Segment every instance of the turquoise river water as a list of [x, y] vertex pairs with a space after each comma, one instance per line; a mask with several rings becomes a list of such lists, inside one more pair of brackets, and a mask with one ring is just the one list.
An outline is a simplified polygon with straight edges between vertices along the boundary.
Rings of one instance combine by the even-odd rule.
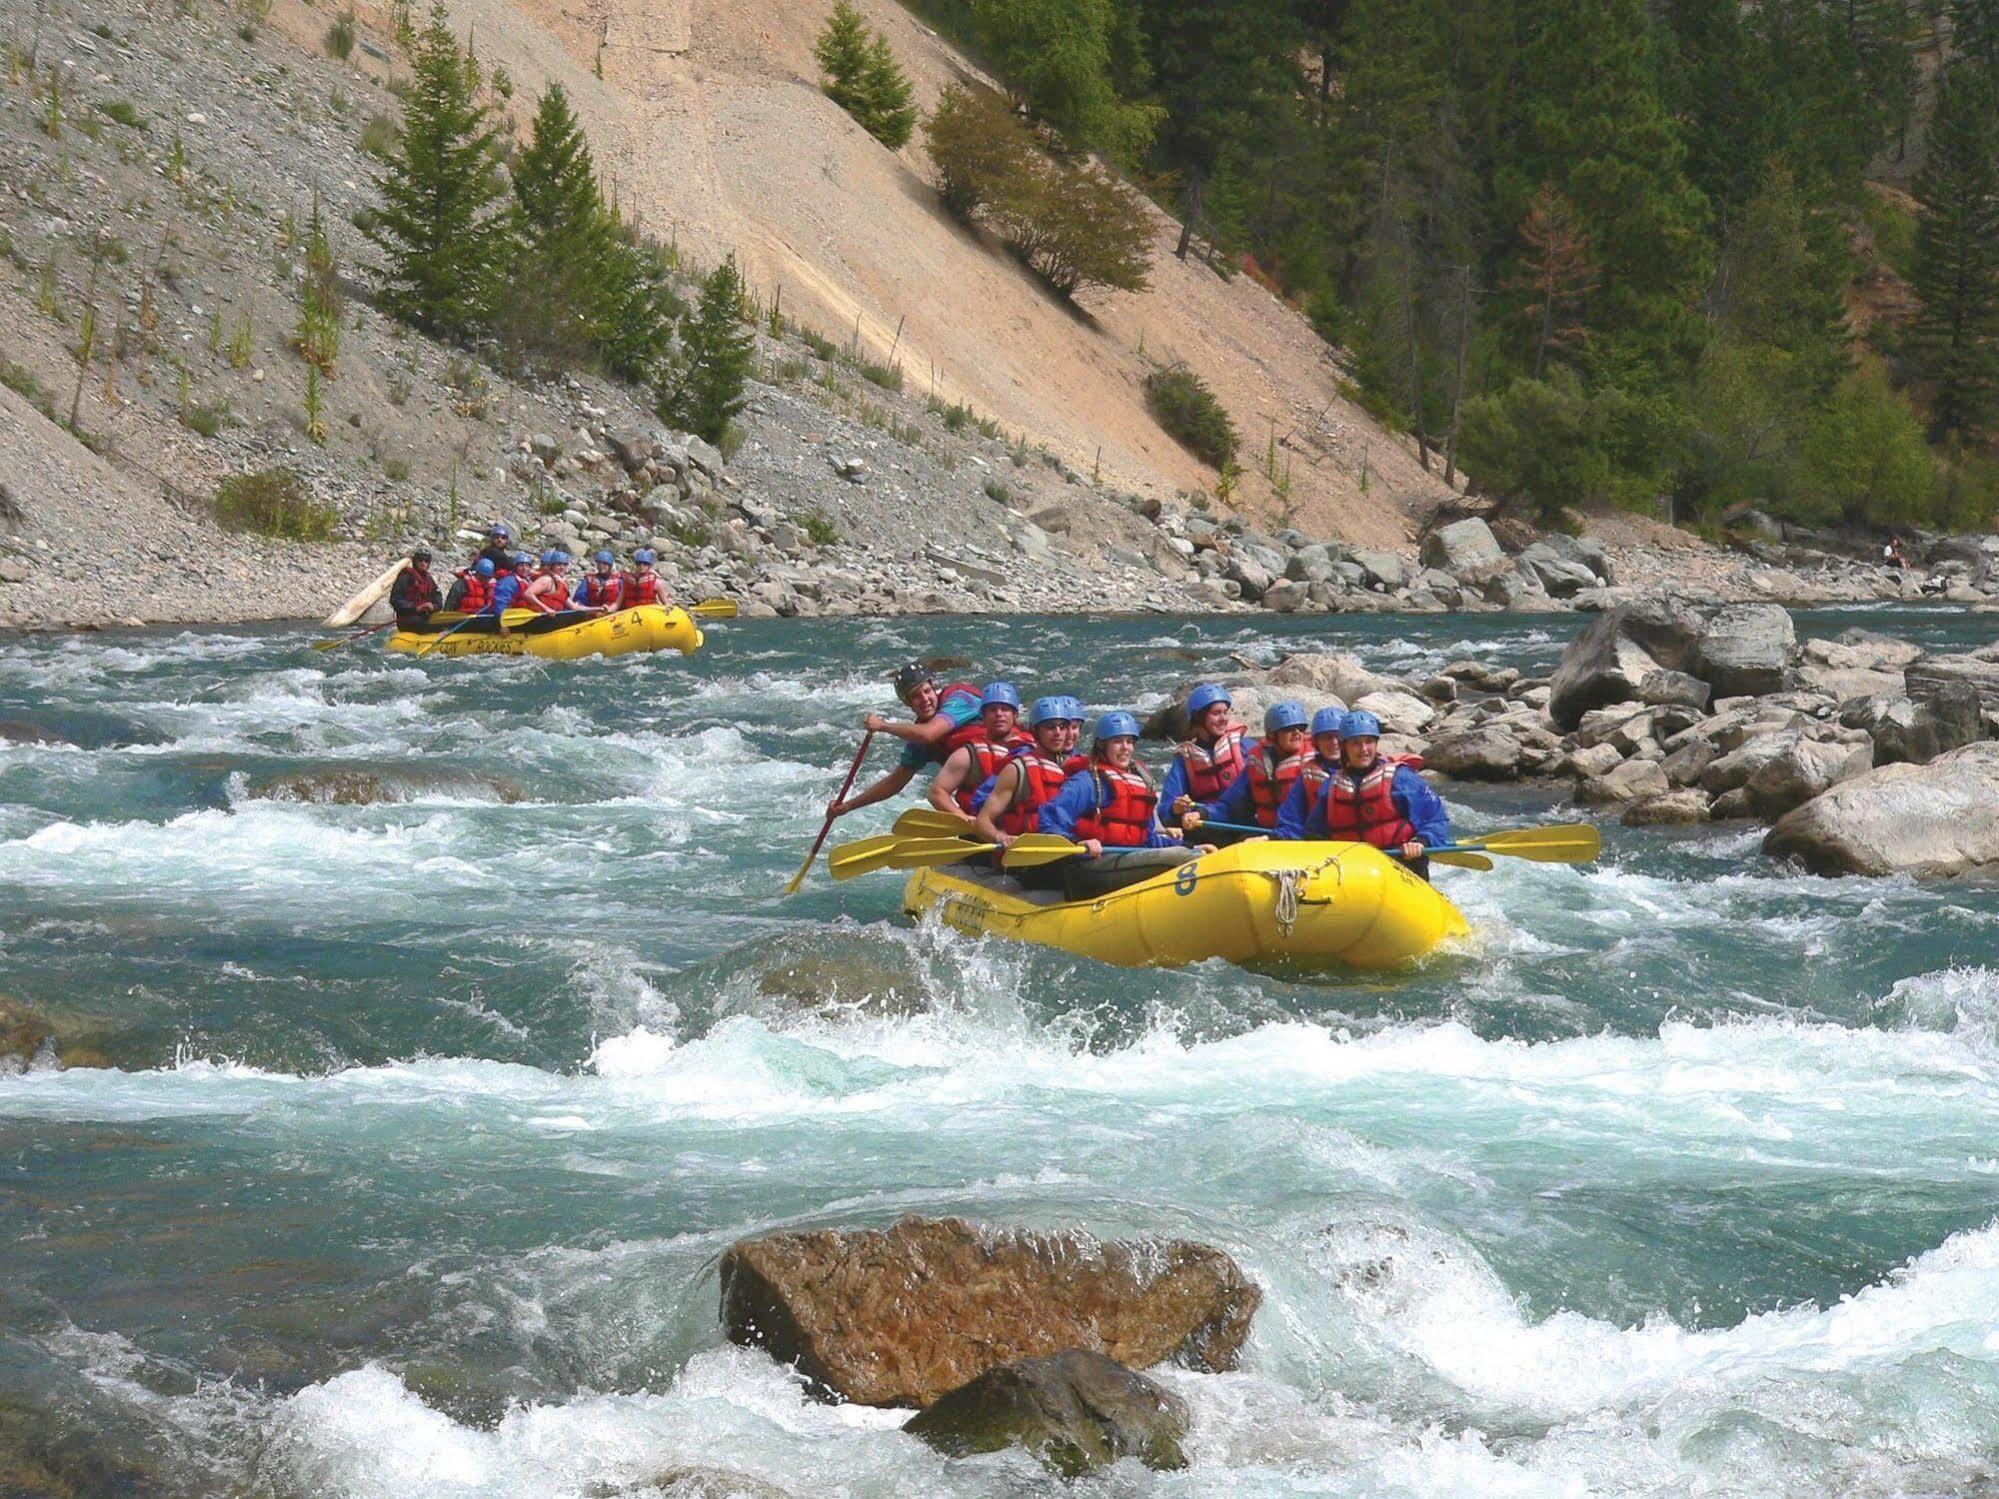
[[[1192, 1407], [1191, 1468], [1161, 1476], [1125, 1463], [1077, 1495], [1999, 1493], [1999, 901], [1990, 887], [1808, 878], [1763, 859], [1751, 829], [1609, 833], [1600, 865], [1439, 872], [1475, 927], [1472, 944], [1407, 975], [1296, 982], [1219, 967], [1136, 973], [906, 923], [889, 874], [779, 899], [894, 661], [942, 651], [1096, 707], [1149, 703], [1177, 682], [1295, 640], [1413, 673], [1465, 654], [1546, 672], [1573, 621], [1430, 619], [769, 622], [717, 629], [703, 655], [563, 665], [312, 653], [301, 629], [0, 640], [0, 989], [43, 1011], [99, 1065], [0, 1077], [0, 1441], [40, 1443], [105, 1492], [310, 1496], [611, 1495], [681, 1464], [719, 1464], [801, 1495], [1016, 1495], [1061, 1489], [1018, 1453], [952, 1464], [897, 1431], [902, 1414], [814, 1404], [786, 1371], [720, 1337], [715, 1264], [733, 1239], [790, 1225], [881, 1224], [907, 1212], [1197, 1238], [1227, 1248], [1267, 1291], [1241, 1371], [1160, 1374]], [[256, 796], [268, 778], [341, 769], [376, 774], [408, 799], [347, 807]], [[1552, 792], [1452, 789], [1453, 816], [1477, 830], [1565, 815]], [[1816, 634], [1860, 623], [1957, 646], [1986, 638], [1970, 616], [1849, 611], [1804, 618]], [[894, 809], [875, 809], [837, 836], [882, 831]]]

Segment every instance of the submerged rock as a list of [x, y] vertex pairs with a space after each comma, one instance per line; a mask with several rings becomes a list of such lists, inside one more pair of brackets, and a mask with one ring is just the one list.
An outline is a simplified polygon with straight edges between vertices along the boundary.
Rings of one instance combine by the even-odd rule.
[[1188, 1241], [1103, 1241], [1082, 1232], [979, 1227], [962, 1220], [906, 1217], [887, 1230], [815, 1230], [774, 1234], [733, 1244], [720, 1263], [721, 1315], [729, 1338], [798, 1368], [820, 1394], [874, 1406], [926, 1405], [1000, 1364], [1077, 1348], [1097, 1350], [1136, 1368], [1171, 1359], [1200, 1370], [1233, 1370], [1262, 1294], [1226, 1253]]
[[1796, 858], [1816, 873], [1956, 875], [1972, 872], [1999, 873], [1999, 743], [1987, 741], [1957, 749], [1924, 766], [1895, 764], [1868, 771], [1833, 787], [1782, 818], [1764, 840], [1763, 850], [1772, 856]]
[[24, 1066], [32, 1062], [52, 1039], [52, 1030], [39, 1013], [0, 993], [0, 1066], [15, 1064]]
[[425, 795], [456, 794], [489, 797], [509, 806], [525, 799], [522, 787], [504, 776], [452, 768], [419, 766], [388, 769], [359, 767], [300, 771], [264, 778], [252, 784], [247, 794], [254, 799], [325, 805], [356, 806], [406, 802]]
[[1100, 1353], [1072, 1348], [1048, 1357], [1019, 1360], [990, 1370], [944, 1396], [909, 1421], [903, 1430], [953, 1458], [1019, 1446], [1065, 1477], [1078, 1477], [1130, 1456], [1159, 1471], [1185, 1467], [1182, 1445], [1189, 1419], [1184, 1402], [1160, 1385]]

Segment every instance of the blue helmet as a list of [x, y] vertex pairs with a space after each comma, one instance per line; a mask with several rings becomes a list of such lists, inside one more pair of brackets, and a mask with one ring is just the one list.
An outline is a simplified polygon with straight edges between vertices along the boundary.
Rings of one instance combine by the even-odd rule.
[[1084, 706], [1080, 699], [1072, 695], [1064, 695], [1060, 700], [1063, 706], [1065, 718], [1079, 725], [1084, 722], [1087, 716]]
[[1069, 716], [1067, 709], [1067, 700], [1060, 696], [1045, 696], [1035, 700], [1029, 710], [1027, 721], [1030, 728], [1038, 727], [1041, 723], [1066, 721]]
[[634, 564], [656, 564], [657, 559], [656, 554], [651, 548], [640, 548], [634, 553]]
[[1122, 737], [1138, 738], [1140, 731], [1139, 720], [1129, 711], [1117, 710], [1102, 715], [1097, 721], [1093, 731], [1094, 741], [1100, 745], [1109, 740]]
[[509, 540], [511, 536], [510, 528], [504, 523], [495, 522], [489, 530], [489, 538], [503, 540]]
[[544, 566], [553, 565], [560, 554], [552, 549], [542, 551], [538, 561]]
[[494, 575], [495, 569], [493, 561], [489, 558], [481, 557], [476, 563], [473, 570], [477, 576], [483, 579], [489, 579]]
[[1003, 681], [995, 681], [985, 686], [981, 700], [981, 709], [996, 706], [1008, 706], [1018, 711], [1023, 704], [1018, 691], [1013, 684]]
[[616, 562], [614, 556], [609, 550], [600, 550], [593, 556], [593, 562], [598, 565], [612, 565]]
[[534, 565], [534, 560], [528, 553], [516, 553], [511, 561], [516, 571], [524, 570]]
[[1190, 718], [1197, 716], [1216, 703], [1232, 704], [1232, 699], [1226, 688], [1214, 683], [1205, 683], [1197, 686], [1187, 699], [1186, 710]]
[[1380, 737], [1383, 726], [1373, 713], [1355, 710], [1347, 713], [1342, 720], [1339, 732], [1343, 739], [1366, 737]]
[[1338, 707], [1328, 706], [1317, 711], [1312, 717], [1310, 731], [1313, 738], [1329, 733], [1337, 735], [1341, 734], [1344, 720], [1346, 716], [1345, 710]]
[[1305, 728], [1308, 723], [1308, 717], [1302, 705], [1294, 701], [1282, 701], [1271, 706], [1264, 716], [1264, 729], [1266, 734], [1274, 734], [1283, 730]]

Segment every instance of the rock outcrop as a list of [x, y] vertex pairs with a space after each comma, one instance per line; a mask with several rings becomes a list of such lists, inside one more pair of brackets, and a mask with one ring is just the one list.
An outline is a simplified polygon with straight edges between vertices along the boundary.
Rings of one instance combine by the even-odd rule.
[[1197, 1369], [1219, 1371], [1234, 1368], [1262, 1294], [1226, 1253], [1191, 1242], [1102, 1241], [1081, 1232], [979, 1227], [961, 1220], [907, 1217], [886, 1230], [814, 1230], [780, 1233], [736, 1243], [725, 1253], [720, 1268], [722, 1318], [729, 1338], [797, 1367], [820, 1394], [874, 1406], [925, 1406], [997, 1365], [1078, 1348], [1098, 1351], [1140, 1369], [1170, 1359]]
[[1781, 818], [1765, 840], [1764, 851], [1772, 856], [1795, 858], [1817, 873], [1956, 875], [1972, 872], [1999, 873], [1999, 743], [1987, 741], [1957, 749], [1924, 766], [1900, 764], [1878, 768], [1842, 782]]
[[0, 1068], [27, 1065], [35, 1060], [52, 1038], [51, 1029], [38, 1013], [4, 995], [0, 995]]
[[1072, 1348], [1048, 1357], [1021, 1360], [992, 1369], [941, 1398], [910, 1420], [902, 1429], [949, 1456], [960, 1457], [1019, 1446], [1065, 1477], [1079, 1477], [1130, 1456], [1159, 1471], [1185, 1467], [1182, 1445], [1189, 1419], [1184, 1402], [1161, 1386], [1100, 1353]]

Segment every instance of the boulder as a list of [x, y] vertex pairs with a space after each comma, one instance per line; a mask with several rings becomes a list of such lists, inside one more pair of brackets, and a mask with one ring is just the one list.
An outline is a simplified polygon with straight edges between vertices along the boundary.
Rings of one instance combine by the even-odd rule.
[[1405, 587], [1409, 580], [1409, 569], [1404, 559], [1395, 553], [1380, 550], [1356, 549], [1349, 554], [1352, 563], [1359, 567], [1368, 581], [1389, 590]]
[[787, 1491], [767, 1482], [729, 1469], [677, 1466], [653, 1476], [642, 1484], [618, 1493], [647, 1495], [647, 1499], [790, 1499]]
[[1521, 742], [1497, 726], [1482, 726], [1440, 736], [1430, 742], [1425, 752], [1425, 767], [1455, 779], [1474, 781], [1509, 781], [1521, 778], [1524, 748]]
[[1384, 731], [1390, 734], [1419, 734], [1436, 719], [1436, 710], [1421, 698], [1400, 690], [1370, 692], [1350, 701], [1353, 710], [1371, 713], [1381, 721]]
[[1076, 1348], [1100, 1351], [1129, 1366], [1143, 1367], [1170, 1359], [1206, 1371], [1234, 1369], [1262, 1294], [1226, 1253], [1191, 1241], [1102, 1241], [1081, 1232], [979, 1227], [961, 1220], [906, 1217], [887, 1230], [814, 1230], [779, 1233], [734, 1243], [721, 1259], [721, 1315], [729, 1338], [793, 1365], [820, 1395], [873, 1406], [925, 1406], [999, 1365]]
[[1701, 774], [1700, 786], [1711, 795], [1718, 795], [1744, 787], [1756, 772], [1770, 761], [1779, 757], [1804, 736], [1798, 727], [1785, 727], [1747, 737], [1733, 749], [1727, 748], [1725, 740], [1719, 747], [1725, 751], [1712, 760]]
[[1637, 695], [1639, 702], [1659, 706], [1683, 706], [1705, 714], [1711, 700], [1712, 690], [1708, 684], [1688, 673], [1661, 669], [1647, 674], [1639, 686]]
[[4, 995], [0, 995], [0, 1068], [25, 1066], [33, 1061], [51, 1039], [52, 1031], [38, 1013]]
[[1633, 827], [1702, 824], [1710, 819], [1710, 805], [1707, 795], [1696, 788], [1684, 787], [1663, 794], [1645, 797], [1628, 805], [1620, 817], [1624, 825]]
[[1274, 688], [1293, 688], [1330, 695], [1349, 703], [1370, 693], [1401, 691], [1402, 682], [1369, 671], [1353, 656], [1342, 653], [1296, 653], [1287, 657], [1269, 672], [1267, 681]]
[[1545, 542], [1538, 542], [1523, 551], [1517, 559], [1521, 566], [1532, 571], [1546, 593], [1555, 598], [1570, 598], [1585, 589], [1596, 586], [1599, 580], [1587, 566], [1564, 558]]
[[1658, 761], [1633, 759], [1621, 763], [1603, 775], [1581, 781], [1576, 792], [1576, 801], [1583, 805], [1610, 805], [1666, 796], [1672, 789]]
[[1306, 583], [1295, 581], [1285, 581], [1272, 584], [1263, 594], [1262, 601], [1265, 607], [1277, 612], [1294, 613], [1307, 606], [1309, 600], [1309, 588]]
[[1782, 691], [1787, 686], [1786, 673], [1796, 641], [1794, 624], [1788, 611], [1777, 604], [1735, 604], [1716, 610], [1699, 642], [1693, 672], [1712, 687], [1717, 697], [1766, 695]]
[[[1924, 655], [1922, 647], [1902, 639], [1855, 627], [1842, 632], [1834, 643], [1855, 653], [1855, 658], [1850, 664], [1878, 670], [1890, 670], [1904, 668]], [[1807, 642], [1807, 650], [1815, 642]]]
[[[1978, 691], [1970, 682], [1959, 681], [1940, 684], [1932, 694], [1918, 702], [1907, 698], [1879, 696], [1860, 700], [1860, 715], [1872, 720], [1855, 725], [1869, 733], [1876, 747], [1875, 764], [1907, 763], [1925, 764], [1942, 754], [1988, 737]], [[1868, 714], [1866, 705], [1882, 705], [1877, 713]], [[1840, 722], [1847, 723], [1849, 714], [1843, 709]]]
[[1999, 651], [1989, 647], [1977, 652], [1958, 655], [1928, 656], [1908, 665], [1905, 670], [1905, 689], [1909, 697], [1918, 701], [1934, 696], [1949, 684], [1962, 683], [1977, 691], [1983, 711], [1999, 711]]
[[1521, 681], [1521, 673], [1514, 667], [1492, 667], [1484, 663], [1468, 659], [1454, 660], [1442, 668], [1441, 674], [1486, 692], [1505, 693]]
[[612, 455], [627, 474], [636, 475], [653, 459], [653, 444], [650, 438], [642, 435], [608, 437], [608, 445]]
[[1675, 599], [1644, 599], [1604, 611], [1569, 645], [1550, 683], [1549, 711], [1558, 728], [1572, 731], [1590, 709], [1633, 699], [1648, 674], [1662, 667], [1681, 671], [1692, 658], [1702, 625], [1698, 616]]
[[1719, 756], [1715, 746], [1705, 739], [1691, 738], [1668, 753], [1662, 761], [1662, 767], [1670, 783], [1676, 787], [1697, 787], [1705, 770]]
[[1224, 576], [1240, 585], [1243, 597], [1253, 600], [1260, 599], [1275, 581], [1272, 574], [1252, 558], [1237, 552], [1229, 557], [1225, 569]]
[[1189, 1426], [1185, 1402], [1152, 1380], [1093, 1350], [1069, 1349], [1051, 1356], [1025, 1359], [995, 1367], [944, 1396], [907, 1422], [902, 1430], [951, 1457], [962, 1457], [1017, 1446], [1027, 1451], [1064, 1478], [1077, 1478], [1131, 1456], [1157, 1471], [1186, 1467], [1181, 1444]]
[[1590, 778], [1603, 776], [1623, 761], [1624, 757], [1621, 751], [1609, 743], [1597, 743], [1577, 748], [1570, 754], [1570, 767], [1579, 777]]
[[1486, 521], [1473, 517], [1442, 526], [1423, 540], [1420, 560], [1426, 565], [1459, 577], [1475, 568], [1500, 562], [1504, 556], [1502, 550]]
[[1774, 857], [1794, 857], [1816, 873], [1955, 875], [1971, 872], [1999, 873], [1999, 742], [1980, 742], [1951, 751], [1926, 766], [1899, 764], [1876, 768], [1845, 781], [1781, 818], [1764, 841], [1764, 851]]
[[1592, 581], [1614, 586], [1617, 572], [1608, 551], [1602, 543], [1593, 539], [1574, 536], [1559, 532], [1550, 532], [1533, 545], [1545, 549], [1563, 562], [1581, 567], [1592, 575]]
[[1815, 797], [1832, 786], [1872, 768], [1872, 745], [1854, 746], [1786, 736], [1787, 741], [1781, 752], [1761, 762], [1744, 783], [1753, 813], [1772, 821]]

